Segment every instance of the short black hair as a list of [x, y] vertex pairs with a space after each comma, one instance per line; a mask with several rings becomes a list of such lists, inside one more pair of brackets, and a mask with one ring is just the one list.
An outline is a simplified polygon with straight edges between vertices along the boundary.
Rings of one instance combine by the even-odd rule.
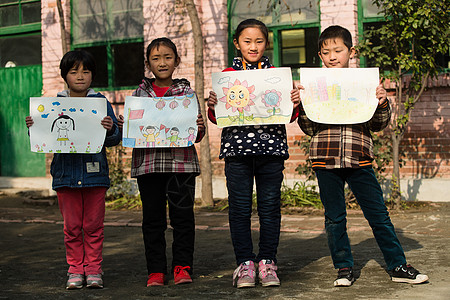
[[345, 45], [349, 50], [353, 47], [352, 38], [351, 34], [348, 29], [345, 28], [338, 25], [332, 25], [325, 29], [320, 35], [318, 41], [318, 46], [319, 52], [321, 51], [322, 47], [326, 40], [334, 40], [338, 38], [342, 39]]
[[60, 64], [61, 76], [67, 83], [66, 77], [69, 71], [73, 68], [78, 68], [81, 63], [84, 69], [91, 71], [92, 75], [92, 80], [96, 74], [96, 65], [95, 60], [92, 54], [87, 51], [83, 50], [73, 50], [66, 53], [61, 60]]
[[149, 57], [151, 53], [151, 51], [155, 48], [159, 49], [159, 46], [162, 45], [167, 47], [173, 50], [175, 56], [175, 60], [176, 62], [179, 58], [176, 45], [168, 38], [166, 37], [162, 37], [152, 40], [151, 42], [148, 46], [146, 52], [146, 57], [147, 61], [149, 61]]

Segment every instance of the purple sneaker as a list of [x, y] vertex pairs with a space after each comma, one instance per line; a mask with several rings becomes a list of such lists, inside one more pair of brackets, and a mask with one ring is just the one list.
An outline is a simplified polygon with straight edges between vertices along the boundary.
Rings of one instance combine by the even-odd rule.
[[255, 267], [253, 261], [247, 261], [245, 262], [240, 264], [235, 270], [233, 274], [233, 286], [236, 286], [237, 288], [248, 287], [254, 287], [255, 285]]
[[280, 285], [280, 281], [276, 273], [277, 267], [273, 261], [268, 259], [264, 259], [259, 262], [259, 280], [263, 287], [270, 286], [278, 286]]

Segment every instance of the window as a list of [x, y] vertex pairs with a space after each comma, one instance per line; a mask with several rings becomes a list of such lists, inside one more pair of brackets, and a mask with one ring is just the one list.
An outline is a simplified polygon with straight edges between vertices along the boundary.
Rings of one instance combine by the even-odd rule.
[[274, 66], [281, 67], [291, 67], [294, 79], [299, 79], [299, 67], [312, 67], [320, 65], [320, 61], [317, 55], [317, 42], [319, 34], [319, 14], [318, 1], [308, 0], [299, 0], [271, 1], [272, 5], [267, 6], [267, 2], [255, 0], [251, 1], [245, 0], [234, 0], [229, 2], [228, 6], [229, 12], [229, 61], [231, 62], [235, 54], [233, 42], [234, 32], [239, 23], [244, 20], [250, 18], [256, 18], [264, 22], [269, 29], [269, 46], [265, 52]]
[[10, 67], [30, 65], [41, 65], [41, 1], [20, 1], [0, 0], [0, 67]]
[[93, 54], [96, 60], [97, 68], [97, 74], [91, 86], [108, 89], [123, 88], [132, 88], [139, 84], [144, 75], [143, 15], [142, 8], [142, 0], [101, 0], [73, 0], [72, 5], [72, 30], [73, 48], [78, 49], [83, 49]]

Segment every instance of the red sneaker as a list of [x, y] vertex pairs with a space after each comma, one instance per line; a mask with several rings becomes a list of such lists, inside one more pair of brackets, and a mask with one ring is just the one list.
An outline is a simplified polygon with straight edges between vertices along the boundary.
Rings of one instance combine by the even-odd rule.
[[152, 286], [163, 286], [164, 284], [165, 277], [163, 273], [152, 273], [148, 276], [147, 287]]
[[175, 266], [174, 271], [174, 283], [176, 284], [191, 283], [192, 281], [192, 280], [189, 274], [186, 270], [190, 270], [190, 267], [188, 266], [183, 266], [185, 267], [179, 266]]

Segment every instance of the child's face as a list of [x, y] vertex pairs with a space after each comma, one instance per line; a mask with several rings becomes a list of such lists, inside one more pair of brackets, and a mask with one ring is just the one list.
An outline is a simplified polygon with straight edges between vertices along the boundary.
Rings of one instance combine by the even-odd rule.
[[92, 74], [90, 70], [86, 70], [80, 62], [78, 68], [73, 67], [69, 71], [66, 77], [67, 82], [70, 92], [70, 97], [86, 97], [87, 91], [91, 85], [92, 81]]
[[71, 121], [67, 119], [62, 119], [58, 120], [56, 124], [58, 128], [62, 129], [66, 129], [67, 128], [71, 125]]
[[261, 30], [257, 27], [248, 27], [243, 30], [239, 36], [238, 39], [233, 41], [236, 49], [240, 51], [244, 60], [249, 63], [254, 63], [259, 62], [263, 55], [268, 42], [265, 37]]
[[172, 49], [164, 45], [159, 45], [159, 47], [154, 47], [151, 51], [147, 63], [146, 61], [147, 66], [153, 74], [157, 80], [161, 80], [160, 81], [172, 78], [172, 74], [179, 63], [179, 59], [176, 58], [175, 54]]
[[355, 53], [355, 48], [348, 49], [341, 38], [337, 38], [335, 39], [331, 39], [325, 40], [320, 50], [319, 55], [324, 65], [328, 68], [348, 68], [350, 59], [354, 57]]

